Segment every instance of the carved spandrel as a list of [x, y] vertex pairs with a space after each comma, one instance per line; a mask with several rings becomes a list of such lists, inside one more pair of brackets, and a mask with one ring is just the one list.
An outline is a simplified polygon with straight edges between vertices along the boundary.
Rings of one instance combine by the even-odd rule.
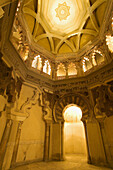
[[109, 117], [109, 116], [113, 115], [113, 97], [112, 86], [107, 84], [106, 85], [102, 85], [98, 87], [97, 87], [92, 90], [95, 104], [94, 109], [94, 111], [96, 118], [103, 118], [107, 116]]

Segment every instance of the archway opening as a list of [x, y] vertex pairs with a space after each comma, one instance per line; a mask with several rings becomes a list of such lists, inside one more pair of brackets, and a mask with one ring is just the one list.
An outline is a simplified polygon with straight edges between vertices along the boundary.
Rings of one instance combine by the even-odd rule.
[[65, 122], [64, 125], [64, 150], [65, 156], [67, 159], [69, 155], [75, 154], [84, 156], [86, 158], [87, 153], [86, 144], [85, 133], [84, 126], [81, 120], [82, 116], [82, 112], [80, 108], [76, 105], [72, 104], [67, 106], [66, 106], [63, 113]]

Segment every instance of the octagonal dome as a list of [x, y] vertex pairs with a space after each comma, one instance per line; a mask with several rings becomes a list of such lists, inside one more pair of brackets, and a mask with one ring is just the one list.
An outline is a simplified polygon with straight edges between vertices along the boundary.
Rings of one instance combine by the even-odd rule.
[[23, 19], [23, 26], [27, 33], [27, 38], [28, 36], [30, 44], [32, 43], [37, 49], [39, 51], [45, 54], [47, 54], [51, 56], [64, 57], [68, 56], [74, 53], [73, 55], [83, 48], [86, 44], [91, 43], [92, 43], [99, 34], [100, 30], [101, 25], [102, 27], [103, 19], [105, 14], [106, 6], [108, 0], [54, 0], [24, 0], [21, 8], [22, 14], [21, 20], [19, 16], [20, 23]]
[[[86, 9], [86, 5], [84, 1], [85, 0], [52, 0], [48, 0], [45, 2], [43, 2], [45, 0], [42, 0], [42, 7], [41, 5], [40, 16], [41, 18], [45, 23], [50, 32], [57, 34], [59, 34], [63, 36], [70, 33], [75, 30], [79, 29], [79, 28], [81, 24], [85, 18]], [[66, 18], [60, 20], [59, 16], [58, 15], [64, 16], [67, 12], [68, 13]], [[61, 13], [59, 14], [57, 14], [57, 11], [61, 11]]]

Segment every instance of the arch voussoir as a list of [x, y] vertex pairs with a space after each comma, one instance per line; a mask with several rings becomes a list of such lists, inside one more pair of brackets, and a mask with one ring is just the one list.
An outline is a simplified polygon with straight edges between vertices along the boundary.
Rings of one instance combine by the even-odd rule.
[[56, 122], [63, 121], [64, 119], [63, 114], [63, 110], [64, 110], [66, 106], [73, 104], [74, 104], [80, 107], [82, 111], [82, 117], [89, 117], [90, 111], [91, 108], [88, 100], [86, 96], [76, 93], [68, 93], [70, 94], [66, 94], [60, 97], [56, 102], [54, 106], [53, 113], [54, 119]]

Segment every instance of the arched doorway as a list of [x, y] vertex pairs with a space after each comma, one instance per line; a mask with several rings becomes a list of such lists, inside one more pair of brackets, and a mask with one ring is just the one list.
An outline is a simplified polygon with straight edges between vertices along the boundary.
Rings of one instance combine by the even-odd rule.
[[64, 136], [63, 134], [64, 138], [64, 155], [66, 159], [69, 155], [74, 154], [78, 154], [82, 155], [81, 154], [86, 157], [87, 154], [86, 143], [85, 135], [84, 126], [81, 120], [82, 116], [82, 110], [77, 105], [73, 104], [70, 104], [66, 106], [63, 111], [64, 121]]
[[76, 93], [70, 93], [62, 96], [56, 101], [54, 106], [53, 113], [54, 122], [52, 126], [52, 159], [55, 160], [61, 160], [65, 159], [65, 155], [64, 136], [64, 121], [65, 123], [63, 112], [65, 108], [69, 105], [77, 105], [82, 111], [82, 119], [84, 126], [86, 139], [87, 149], [87, 153], [88, 163], [90, 160], [90, 152], [87, 130], [86, 121], [90, 115], [91, 110], [91, 106], [90, 106], [88, 98], [84, 95]]

